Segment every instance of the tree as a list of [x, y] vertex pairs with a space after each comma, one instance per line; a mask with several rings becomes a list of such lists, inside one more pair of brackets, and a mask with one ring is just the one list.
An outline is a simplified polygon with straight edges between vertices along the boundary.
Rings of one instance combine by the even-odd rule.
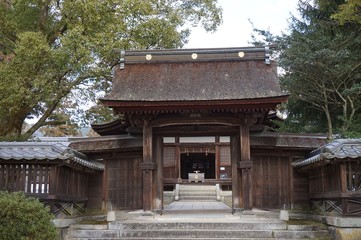
[[[282, 87], [291, 93], [290, 102], [288, 106], [289, 116], [286, 129], [291, 130], [290, 125], [297, 126], [297, 131], [310, 131], [327, 132], [329, 139], [336, 133], [346, 135], [351, 125], [355, 123], [355, 115], [360, 114], [361, 82], [361, 25], [356, 23], [350, 23], [343, 25], [338, 24], [335, 20], [331, 19], [331, 15], [337, 11], [338, 7], [343, 1], [336, 0], [332, 1], [315, 1], [315, 5], [305, 1], [300, 1], [299, 8], [301, 19], [291, 18], [290, 33], [279, 36], [275, 36], [264, 31], [259, 31], [269, 43], [276, 45], [277, 59], [284, 72], [280, 78]], [[300, 124], [304, 129], [299, 129]]]
[[[40, 127], [53, 124], [51, 120], [54, 111], [64, 112], [69, 115], [80, 109], [68, 108], [66, 103], [71, 102], [79, 107], [95, 97], [99, 91], [108, 91], [111, 86], [111, 70], [118, 62], [119, 56], [112, 50], [117, 49], [179, 48], [186, 42], [190, 32], [186, 27], [189, 23], [195, 25], [200, 24], [208, 31], [214, 31], [221, 22], [221, 10], [217, 5], [217, 0], [200, 0], [196, 1], [186, 0], [107, 0], [103, 1], [93, 0], [83, 1], [55, 0], [0, 0], [0, 7], [0, 113], [0, 137], [18, 139], [30, 137]], [[22, 135], [21, 128], [26, 118], [36, 118], [40, 119]]]
[[339, 6], [339, 12], [335, 13], [332, 17], [340, 21], [341, 24], [345, 24], [347, 22], [353, 21], [358, 23], [361, 24], [361, 0], [349, 0]]
[[46, 207], [35, 198], [29, 198], [24, 195], [24, 193], [18, 192], [14, 193], [0, 192], [0, 239], [5, 240], [21, 239], [22, 240], [46, 240], [57, 239], [57, 230], [55, 226], [51, 221], [53, 217], [48, 208]]

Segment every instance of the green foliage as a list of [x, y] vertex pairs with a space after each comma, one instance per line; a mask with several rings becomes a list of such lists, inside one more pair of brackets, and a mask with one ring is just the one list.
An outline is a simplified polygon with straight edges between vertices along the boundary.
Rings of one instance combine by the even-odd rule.
[[334, 133], [343, 134], [355, 123], [354, 118], [361, 110], [361, 93], [360, 89], [361, 77], [361, 25], [356, 23], [341, 25], [330, 17], [337, 11], [339, 4], [345, 2], [340, 0], [327, 1], [319, 0], [314, 6], [307, 2], [299, 2], [299, 8], [301, 19], [292, 18], [290, 24], [290, 33], [279, 36], [274, 36], [268, 32], [257, 30], [263, 37], [263, 42], [265, 41], [276, 46], [274, 55], [283, 71], [280, 78], [282, 88], [291, 93], [288, 109], [289, 115], [282, 130], [298, 132], [327, 132], [330, 139]]
[[112, 110], [110, 108], [100, 105], [94, 105], [96, 106], [92, 106], [86, 113], [86, 118], [90, 123], [99, 124], [103, 123], [110, 122], [115, 119], [115, 117]]
[[49, 117], [48, 121], [51, 121], [52, 125], [48, 125], [40, 128], [40, 132], [46, 137], [62, 137], [73, 136], [77, 136], [79, 135], [77, 125], [71, 121], [70, 117], [66, 114], [63, 112], [59, 112], [59, 110], [57, 110], [53, 112], [53, 114]]
[[340, 135], [346, 138], [361, 138], [361, 114], [357, 114], [352, 120], [352, 121], [349, 128], [345, 130], [341, 129], [339, 129]]
[[351, 21], [352, 22], [356, 22], [360, 24], [361, 24], [361, 0], [349, 0], [339, 6], [339, 10], [341, 10], [333, 15], [332, 16], [333, 18], [339, 20], [340, 24], [344, 24]]
[[12, 240], [16, 239], [21, 240], [46, 240], [57, 239], [57, 230], [55, 226], [51, 221], [53, 216], [49, 213], [49, 209], [44, 207], [44, 205], [34, 198], [29, 198], [24, 195], [24, 193], [16, 192], [17, 193], [0, 192], [0, 239], [5, 240]]
[[[99, 97], [99, 92], [103, 94], [111, 89], [112, 69], [118, 62], [119, 56], [113, 49], [135, 49], [180, 48], [186, 43], [189, 33], [188, 25], [202, 25], [207, 31], [214, 31], [221, 22], [221, 10], [217, 5], [217, 0], [107, 0], [103, 1], [93, 0], [84, 1], [80, 0], [49, 1], [29, 0], [0, 1], [0, 90], [2, 94], [0, 100], [0, 137], [17, 138], [28, 137], [42, 126], [53, 125], [52, 114], [56, 111], [68, 114], [72, 120], [76, 119], [75, 115], [81, 113], [80, 106]], [[38, 122], [23, 135], [20, 129], [26, 118], [39, 118]]]

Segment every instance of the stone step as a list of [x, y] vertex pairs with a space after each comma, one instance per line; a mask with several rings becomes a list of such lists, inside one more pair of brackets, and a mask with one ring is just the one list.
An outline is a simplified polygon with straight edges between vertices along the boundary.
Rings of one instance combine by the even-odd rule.
[[217, 196], [195, 196], [185, 195], [187, 196], [182, 195], [180, 197], [179, 195], [179, 200], [192, 201], [200, 201], [204, 202], [207, 201], [215, 201], [217, 200]]
[[94, 230], [86, 229], [88, 230], [78, 229], [71, 229], [69, 232], [67, 237], [66, 238], [67, 240], [80, 239], [115, 239], [120, 238], [120, 233], [119, 229], [115, 230], [108, 230], [110, 229], [104, 230]]
[[288, 230], [289, 231], [285, 230], [282, 231], [276, 230], [273, 234], [275, 238], [280, 239], [278, 238], [287, 239], [302, 239], [309, 238], [313, 239], [317, 238], [318, 239], [322, 238], [327, 239], [329, 238], [329, 232], [326, 230], [320, 230], [304, 231], [300, 231], [296, 230], [292, 231]]
[[316, 238], [320, 240], [331, 240], [326, 227], [320, 224], [298, 224], [288, 225], [284, 222], [277, 219], [257, 219], [238, 222], [229, 221], [227, 222], [209, 219], [205, 221], [184, 222], [180, 221], [163, 221], [159, 222], [155, 221], [148, 222], [130, 221], [116, 221], [105, 224], [75, 224], [70, 227], [66, 240], [81, 240], [90, 239], [88, 240], [102, 239], [117, 240], [122, 239], [137, 240], [141, 239], [146, 240], [160, 240], [169, 239], [186, 240], [201, 239], [206, 240], [227, 239], [299, 239]]
[[227, 230], [197, 229], [199, 230], [193, 229], [192, 231], [176, 230], [171, 229], [169, 230], [147, 230], [126, 231], [121, 234], [121, 237], [129, 238], [130, 237], [152, 238], [159, 237], [171, 239], [188, 238], [210, 238], [208, 237], [217, 238], [227, 239], [234, 238], [272, 238], [273, 230]]
[[[153, 238], [149, 238], [145, 239], [141, 237], [140, 238], [136, 237], [132, 237], [130, 238], [114, 238], [110, 239], [98, 238], [85, 238], [88, 240], [170, 240], [170, 239], [166, 237], [166, 238], [161, 237]], [[219, 240], [220, 238], [216, 238], [211, 237], [207, 238], [177, 238], [177, 240]], [[249, 239], [247, 240], [251, 239], [247, 237], [245, 238], [240, 237], [236, 237], [234, 238], [227, 238], [225, 239], [233, 240], [244, 240]], [[266, 240], [275, 239], [277, 238], [273, 238], [252, 238], [252, 240]], [[68, 240], [84, 240], [84, 238], [72, 238], [70, 239], [65, 239]], [[333, 240], [330, 238], [317, 238], [317, 240]], [[285, 238], [278, 238], [276, 239], [278, 240], [289, 240], [291, 239]], [[226, 238], [221, 238], [223, 239], [224, 239]]]
[[179, 196], [178, 200], [197, 201], [212, 201], [217, 200], [217, 189], [216, 185], [180, 185], [179, 188]]
[[70, 226], [70, 229], [74, 229], [87, 230], [107, 230], [108, 228], [108, 224], [74, 224]]
[[205, 210], [206, 211], [209, 213], [216, 214], [227, 213], [231, 214], [232, 213], [232, 209], [205, 209], [207, 210], [199, 209], [188, 209], [176, 210], [173, 209], [169, 210], [163, 210], [163, 214], [172, 214], [176, 215], [185, 214], [204, 214]]
[[178, 197], [181, 198], [188, 198], [188, 197], [192, 198], [205, 199], [205, 200], [210, 199], [214, 199], [218, 197], [215, 194], [211, 195], [210, 194], [202, 195], [201, 194], [197, 195], [185, 194], [187, 195], [182, 194]]
[[91, 239], [93, 238], [108, 239], [141, 238], [141, 239], [158, 238], [174, 239], [185, 238], [195, 239], [202, 238], [217, 238], [221, 239], [242, 238], [246, 238], [250, 239], [257, 238], [273, 238], [273, 230], [220, 230], [202, 229], [189, 231], [169, 229], [155, 230], [142, 230], [138, 229], [133, 231], [129, 230], [124, 231], [120, 230], [74, 230], [71, 232], [70, 239], [79, 238]]
[[167, 230], [151, 230], [136, 230], [132, 231], [128, 230], [127, 231], [115, 230], [73, 230], [70, 237], [66, 238], [69, 240], [82, 239], [149, 239], [220, 239], [316, 239], [331, 239], [327, 230], [309, 231], [290, 231], [268, 230], [212, 230], [208, 229], [187, 231], [181, 230], [175, 230], [171, 229]]
[[214, 185], [179, 185], [179, 189], [182, 190], [192, 190], [190, 191], [195, 190], [216, 190], [216, 186]]
[[287, 230], [287, 225], [285, 222], [276, 220], [272, 221], [266, 221], [258, 220], [260, 221], [248, 222], [187, 222], [157, 222], [143, 223], [137, 222], [129, 223], [117, 222], [117, 221], [109, 223], [109, 229], [138, 230], [138, 229], [145, 230], [169, 229], [192, 230], [197, 230], [201, 229], [206, 230], [212, 229], [213, 230], [257, 230], [261, 229], [266, 230]]
[[288, 225], [287, 228], [288, 230], [297, 231], [305, 231], [322, 230], [326, 230], [327, 228], [326, 226], [320, 225]]
[[218, 193], [215, 191], [189, 191], [190, 190], [183, 191], [184, 190], [180, 191], [180, 195], [215, 195]]

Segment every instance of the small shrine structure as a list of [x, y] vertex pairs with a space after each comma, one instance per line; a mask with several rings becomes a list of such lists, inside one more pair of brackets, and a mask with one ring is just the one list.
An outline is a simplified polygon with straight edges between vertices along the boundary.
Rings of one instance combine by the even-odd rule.
[[28, 196], [39, 198], [40, 201], [49, 206], [55, 217], [60, 218], [74, 217], [85, 214], [87, 208], [87, 204], [91, 204], [93, 200], [94, 192], [88, 190], [88, 185], [101, 176], [105, 166], [101, 163], [89, 160], [85, 155], [68, 147], [69, 142], [61, 139], [65, 141], [47, 142], [0, 142], [0, 191], [16, 192], [21, 191]]
[[339, 215], [350, 216], [361, 215], [361, 139], [338, 139], [310, 153], [309, 157], [305, 159], [301, 159], [292, 163], [292, 165], [297, 171], [307, 173], [309, 182], [309, 197], [312, 211], [317, 214], [326, 215]]

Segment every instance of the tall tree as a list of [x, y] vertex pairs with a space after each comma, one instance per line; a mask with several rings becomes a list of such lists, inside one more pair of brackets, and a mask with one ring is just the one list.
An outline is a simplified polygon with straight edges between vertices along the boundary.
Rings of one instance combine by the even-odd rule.
[[[217, 0], [108, 0], [0, 0], [0, 137], [19, 139], [29, 137], [40, 127], [53, 124], [52, 115], [55, 111], [67, 113], [75, 111], [63, 102], [81, 105], [95, 97], [97, 91], [107, 91], [111, 85], [111, 68], [117, 64], [118, 55], [112, 49], [180, 48], [186, 42], [190, 32], [186, 26], [190, 24], [195, 25], [201, 24], [207, 31], [214, 31], [221, 22], [221, 10], [217, 5]], [[35, 118], [40, 119], [26, 132], [21, 134], [21, 128], [26, 118]]]
[[339, 12], [335, 13], [332, 17], [340, 21], [341, 24], [343, 24], [347, 22], [353, 21], [358, 23], [361, 24], [361, 0], [349, 0], [339, 6]]
[[[327, 1], [320, 0], [313, 3], [306, 1], [299, 1], [300, 20], [292, 16], [290, 27], [290, 33], [279, 36], [274, 36], [270, 33], [257, 31], [264, 35], [269, 43], [276, 45], [277, 58], [280, 66], [284, 71], [280, 78], [282, 87], [291, 93], [290, 105], [288, 105], [289, 117], [286, 123], [286, 130], [292, 130], [291, 126], [298, 126], [296, 131], [316, 131], [321, 132], [326, 131], [330, 139], [334, 133], [347, 135], [351, 125], [355, 123], [355, 115], [360, 114], [361, 84], [361, 25], [356, 23], [341, 25], [330, 17], [344, 1], [339, 0]], [[303, 128], [299, 128], [300, 124]]]

